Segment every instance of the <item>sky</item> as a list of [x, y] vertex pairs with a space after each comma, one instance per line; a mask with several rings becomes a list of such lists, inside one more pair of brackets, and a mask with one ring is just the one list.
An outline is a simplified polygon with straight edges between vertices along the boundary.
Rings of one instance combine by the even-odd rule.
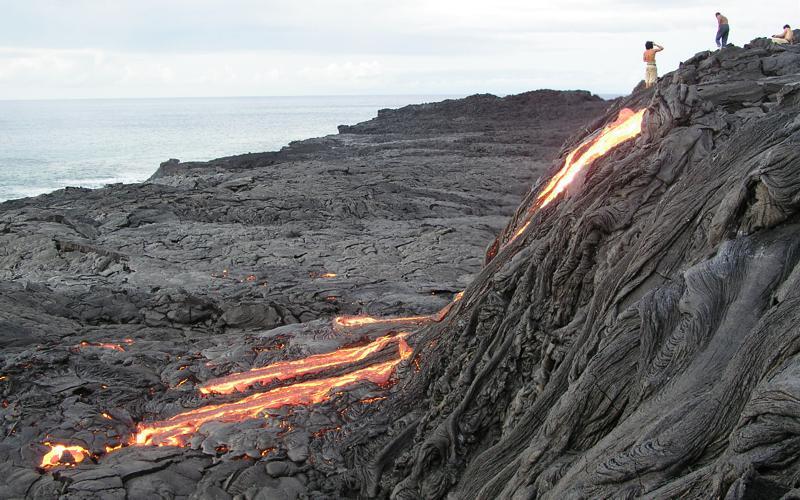
[[666, 48], [658, 57], [659, 73], [670, 71], [697, 52], [714, 48], [715, 11], [721, 11], [731, 19], [731, 42], [741, 45], [756, 37], [777, 33], [785, 23], [800, 26], [800, 0], [751, 1], [653, 0], [293, 0], [0, 0], [0, 99], [332, 95], [464, 95], [487, 92], [504, 95], [542, 88], [587, 90], [602, 94], [627, 94], [644, 76], [641, 54], [645, 40], [653, 40]]

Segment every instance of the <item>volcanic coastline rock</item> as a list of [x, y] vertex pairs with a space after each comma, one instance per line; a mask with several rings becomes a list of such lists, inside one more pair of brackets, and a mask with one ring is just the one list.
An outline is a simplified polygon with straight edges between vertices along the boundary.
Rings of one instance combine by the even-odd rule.
[[[0, 441], [0, 498], [77, 498], [232, 497], [295, 498], [300, 491], [311, 496], [342, 494], [341, 470], [348, 470], [339, 439], [347, 425], [383, 402], [385, 389], [359, 381], [322, 406], [282, 408], [239, 423], [208, 423], [185, 448], [127, 447], [107, 452], [129, 442], [139, 423], [163, 419], [203, 405], [234, 402], [243, 395], [202, 396], [196, 387], [215, 377], [363, 343], [399, 330], [378, 325], [343, 329], [330, 323], [334, 315], [426, 315], [442, 309], [481, 270], [484, 247], [501, 229], [522, 198], [573, 131], [604, 113], [610, 103], [585, 92], [538, 91], [505, 98], [484, 95], [395, 111], [416, 117], [402, 128], [383, 110], [365, 132], [357, 127], [327, 137], [296, 142], [278, 152], [249, 154], [200, 163], [164, 162], [148, 182], [93, 190], [69, 188], [39, 197], [5, 202], [0, 208]], [[35, 468], [53, 443], [81, 446], [93, 455], [73, 467], [64, 465], [44, 471]], [[294, 381], [339, 376], [397, 356], [395, 343], [363, 361], [297, 377]], [[280, 387], [286, 382], [275, 381], [247, 389], [246, 396]], [[77, 457], [66, 452], [59, 463], [74, 464]]]
[[[698, 53], [655, 85], [609, 103], [583, 93], [536, 92], [502, 99], [486, 96], [380, 112], [375, 120], [341, 129], [338, 135], [296, 143], [281, 151], [197, 163], [165, 162], [148, 183], [93, 191], [72, 189], [0, 206], [2, 359], [2, 493], [13, 498], [349, 498], [795, 498], [800, 496], [800, 337], [796, 330], [800, 313], [800, 46], [777, 46], [762, 38], [745, 46]], [[371, 345], [389, 335], [394, 341], [349, 365], [327, 364], [323, 371], [298, 376], [293, 382], [331, 380], [387, 363], [397, 367], [390, 384], [359, 379], [315, 404], [274, 407], [238, 422], [207, 422], [181, 446], [125, 446], [139, 424], [217, 405], [235, 404], [242, 394], [201, 395], [197, 389], [215, 377], [346, 347]], [[585, 151], [627, 109], [644, 112], [641, 130], [594, 160], [544, 207], [537, 196], [573, 151]], [[46, 450], [45, 441], [82, 445], [92, 455], [45, 471], [33, 468]], [[330, 319], [334, 314], [423, 315], [407, 323], [346, 326]], [[242, 389], [249, 399], [288, 386], [281, 380]], [[401, 339], [414, 347], [403, 355]]]

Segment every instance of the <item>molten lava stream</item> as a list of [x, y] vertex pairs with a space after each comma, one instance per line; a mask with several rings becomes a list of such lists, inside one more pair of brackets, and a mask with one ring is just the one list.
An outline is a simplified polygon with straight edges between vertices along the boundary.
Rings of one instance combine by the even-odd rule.
[[376, 324], [411, 323], [434, 322], [442, 321], [457, 302], [461, 300], [464, 292], [463, 291], [456, 294], [451, 302], [439, 311], [430, 315], [401, 317], [379, 318], [368, 316], [341, 316], [334, 318], [334, 325], [341, 327], [357, 327]]
[[399, 339], [399, 358], [374, 365], [339, 376], [299, 383], [274, 389], [263, 393], [250, 396], [235, 402], [208, 406], [184, 412], [163, 421], [146, 424], [140, 424], [131, 444], [136, 445], [181, 446], [205, 423], [213, 421], [224, 422], [235, 422], [255, 418], [264, 410], [276, 408], [286, 405], [307, 405], [320, 403], [329, 399], [332, 391], [355, 382], [366, 380], [376, 384], [384, 384], [388, 381], [398, 363], [411, 355], [412, 350], [403, 337]]
[[[125, 350], [123, 346], [119, 344], [94, 342], [82, 341], [76, 348], [80, 349], [81, 348], [93, 347], [118, 351], [125, 352]], [[125, 342], [128, 343], [133, 343], [131, 342]]]
[[511, 243], [525, 231], [530, 224], [533, 214], [550, 203], [569, 186], [579, 173], [594, 161], [607, 153], [618, 145], [637, 136], [641, 133], [645, 109], [635, 112], [628, 108], [624, 108], [619, 113], [617, 120], [603, 128], [597, 136], [584, 141], [567, 156], [564, 166], [553, 177], [537, 197], [535, 203], [528, 212], [529, 215], [522, 226], [517, 230], [506, 245]]
[[[542, 208], [548, 204], [566, 189], [566, 188], [583, 169], [621, 143], [638, 136], [641, 132], [645, 110], [635, 111], [625, 108], [620, 111], [616, 121], [606, 126], [597, 137], [586, 141], [572, 151], [565, 161], [565, 165], [553, 178], [537, 197], [538, 208]], [[590, 143], [592, 144], [575, 160], [575, 154]]]
[[410, 323], [417, 323], [431, 321], [431, 316], [413, 316], [405, 317], [383, 318], [377, 318], [369, 316], [339, 316], [334, 319], [335, 325], [343, 327], [356, 327], [368, 325], [379, 324]]
[[317, 373], [327, 369], [348, 365], [364, 360], [371, 355], [380, 351], [388, 345], [405, 337], [409, 333], [402, 333], [395, 336], [384, 336], [364, 346], [340, 349], [329, 353], [313, 355], [303, 359], [279, 362], [263, 367], [210, 380], [200, 386], [199, 391], [204, 394], [228, 394], [238, 391], [242, 391], [255, 384], [264, 384], [276, 380], [286, 380], [308, 374]]

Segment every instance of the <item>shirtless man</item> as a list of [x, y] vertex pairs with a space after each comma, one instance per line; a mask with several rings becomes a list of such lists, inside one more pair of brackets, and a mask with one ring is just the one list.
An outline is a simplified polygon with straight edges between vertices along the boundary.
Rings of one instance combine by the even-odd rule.
[[772, 42], [779, 44], [788, 44], [792, 43], [794, 39], [794, 35], [793, 31], [788, 24], [783, 27], [783, 31], [781, 34], [777, 34], [772, 36]]
[[663, 47], [651, 41], [647, 41], [645, 45], [646, 50], [644, 51], [643, 60], [646, 64], [645, 82], [646, 88], [650, 88], [656, 83], [658, 76], [656, 61], [656, 53], [662, 51]]
[[729, 26], [729, 22], [727, 18], [718, 11], [715, 15], [718, 21], [718, 29], [715, 40], [718, 48], [722, 48], [726, 46], [730, 29]]

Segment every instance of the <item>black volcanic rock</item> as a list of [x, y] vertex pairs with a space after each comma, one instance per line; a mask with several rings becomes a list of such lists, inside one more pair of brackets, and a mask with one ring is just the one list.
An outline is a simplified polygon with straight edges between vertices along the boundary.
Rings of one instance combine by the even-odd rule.
[[[167, 418], [183, 410], [236, 399], [201, 397], [195, 385], [217, 376], [367, 341], [388, 332], [383, 329], [334, 330], [329, 319], [338, 314], [426, 314], [439, 310], [480, 271], [483, 251], [572, 131], [603, 113], [609, 103], [583, 92], [558, 93], [544, 91], [506, 98], [474, 97], [487, 104], [463, 122], [464, 102], [452, 101], [413, 112], [426, 129], [403, 134], [385, 114], [370, 123], [370, 134], [354, 132], [294, 143], [278, 152], [250, 154], [199, 163], [164, 162], [147, 183], [94, 190], [70, 188], [31, 199], [15, 200], [0, 205], [0, 419], [0, 484], [9, 481], [11, 496], [45, 498], [65, 494], [66, 498], [188, 496], [215, 498], [284, 495], [293, 498], [299, 489], [338, 496], [345, 464], [339, 428], [359, 419], [370, 409], [359, 400], [385, 397], [375, 384], [359, 383], [320, 407], [273, 410], [265, 417], [236, 424], [206, 426], [187, 449], [127, 447], [106, 455], [105, 448], [128, 442], [137, 422]], [[95, 455], [74, 468], [41, 474], [33, 470], [47, 449], [43, 442], [77, 444]], [[387, 359], [393, 352], [379, 352], [366, 363]], [[332, 368], [321, 375], [337, 377], [348, 370]], [[266, 465], [274, 461], [293, 464], [284, 468]]]
[[[416, 347], [421, 372], [404, 377], [389, 410], [390, 427], [381, 441], [352, 436], [350, 455], [360, 468], [352, 474], [364, 494], [408, 498], [781, 498], [796, 498], [800, 471], [800, 335], [800, 232], [800, 46], [779, 46], [758, 39], [748, 46], [698, 54], [664, 77], [653, 90], [639, 89], [589, 128], [591, 132], [614, 120], [619, 108], [647, 109], [643, 133], [596, 160], [574, 188], [534, 215], [530, 227], [515, 241], [511, 238], [532, 205], [539, 188], [528, 194], [492, 248], [499, 248], [446, 320], [423, 330]], [[562, 152], [562, 157], [588, 135], [578, 133]], [[550, 174], [563, 164], [556, 160]]]
[[[118, 498], [337, 498], [342, 497], [449, 498], [795, 498], [798, 486], [800, 259], [800, 46], [777, 46], [762, 38], [747, 46], [697, 54], [650, 88], [608, 104], [585, 93], [536, 92], [504, 98], [483, 96], [381, 112], [375, 120], [343, 129], [339, 135], [294, 143], [280, 152], [251, 154], [200, 163], [165, 162], [148, 183], [93, 191], [72, 189], [0, 205], [0, 342], [1, 476], [11, 497]], [[415, 353], [396, 368], [396, 384], [355, 381], [317, 405], [271, 408], [241, 422], [207, 422], [181, 447], [127, 446], [109, 453], [104, 448], [127, 442], [139, 422], [164, 419], [188, 410], [236, 401], [240, 395], [200, 395], [196, 386], [215, 377], [366, 342], [403, 330]], [[554, 202], [535, 213], [517, 238], [537, 194], [570, 153], [625, 109], [646, 109], [642, 133], [595, 160]], [[339, 313], [427, 314], [440, 309], [463, 287], [466, 292], [439, 324], [339, 328], [329, 318]], [[79, 443], [92, 457], [45, 473], [33, 469], [47, 449], [43, 442]], [[337, 377], [396, 357], [394, 349], [383, 349], [346, 367], [332, 365], [291, 382]], [[248, 398], [287, 385], [280, 380], [244, 389]], [[537, 181], [535, 169], [551, 168]]]

